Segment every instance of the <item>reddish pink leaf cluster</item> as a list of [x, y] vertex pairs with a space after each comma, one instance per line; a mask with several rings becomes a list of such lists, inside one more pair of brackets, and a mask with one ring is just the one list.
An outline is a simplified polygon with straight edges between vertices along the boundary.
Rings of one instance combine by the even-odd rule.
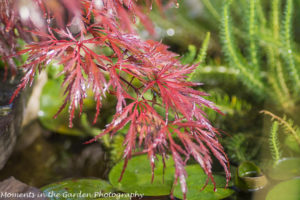
[[[65, 91], [65, 101], [60, 110], [69, 105], [71, 127], [76, 107], [82, 108], [87, 88], [92, 89], [97, 103], [95, 120], [97, 119], [100, 111], [102, 98], [108, 93], [116, 96], [117, 101], [116, 112], [111, 123], [95, 138], [91, 142], [106, 134], [114, 135], [128, 124], [129, 128], [125, 141], [126, 147], [124, 153], [125, 163], [124, 170], [133, 153], [138, 147], [143, 148], [143, 152], [147, 153], [153, 170], [155, 166], [155, 155], [160, 154], [165, 160], [169, 149], [175, 162], [176, 172], [176, 181], [179, 179], [183, 193], [187, 191], [185, 179], [186, 175], [184, 167], [188, 159], [192, 157], [199, 163], [213, 183], [211, 153], [216, 157], [224, 168], [228, 181], [231, 175], [228, 169], [228, 160], [217, 138], [218, 132], [205, 117], [203, 107], [207, 107], [218, 111], [214, 104], [203, 98], [206, 94], [191, 88], [200, 85], [186, 80], [188, 74], [192, 72], [196, 66], [183, 65], [177, 60], [177, 55], [167, 50], [167, 46], [154, 41], [143, 41], [136, 35], [132, 24], [136, 16], [142, 21], [149, 31], [153, 31], [151, 22], [136, 3], [131, 0], [84, 0], [76, 1], [72, 0], [50, 1], [34, 0], [45, 18], [42, 26], [30, 32], [37, 40], [29, 44], [26, 49], [22, 50], [19, 54], [28, 53], [29, 57], [23, 68], [27, 71], [13, 98], [27, 85], [32, 83], [35, 73], [45, 67], [52, 61], [57, 61], [64, 66], [63, 70]], [[56, 5], [51, 3], [58, 3], [71, 12], [67, 22], [58, 14], [53, 11]], [[104, 53], [103, 49], [110, 49], [112, 53]], [[157, 0], [158, 5], [163, 5]]]
[[[13, 1], [9, 0], [4, 0], [0, 1], [0, 53], [1, 59], [4, 63], [6, 68], [5, 67], [6, 70], [9, 65], [12, 71], [12, 74], [15, 74], [17, 69], [16, 65], [11, 57], [10, 59], [8, 55], [14, 54], [17, 47], [17, 37], [29, 40], [28, 39], [24, 34], [20, 35], [16, 35], [15, 31], [14, 33], [15, 28], [19, 32], [23, 33], [20, 22], [17, 22], [15, 9], [13, 9], [14, 6]], [[7, 74], [7, 69], [6, 72]]]

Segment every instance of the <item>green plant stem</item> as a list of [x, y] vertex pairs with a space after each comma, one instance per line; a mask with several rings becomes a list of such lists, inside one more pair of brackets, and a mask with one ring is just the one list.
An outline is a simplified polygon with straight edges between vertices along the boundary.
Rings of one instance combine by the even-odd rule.
[[278, 40], [279, 38], [280, 24], [279, 17], [280, 19], [279, 13], [280, 13], [279, 9], [281, 1], [282, 0], [273, 0], [272, 3], [272, 24], [273, 36], [275, 40]]
[[257, 0], [257, 12], [259, 21], [261, 25], [260, 27], [263, 28], [266, 26], [267, 21], [265, 16], [264, 13], [262, 6], [261, 0]]
[[291, 44], [292, 41], [291, 36], [292, 23], [293, 7], [293, 0], [287, 0], [287, 3], [285, 8], [285, 12], [283, 24], [283, 46], [284, 44], [286, 50], [284, 58], [288, 64], [289, 72], [289, 74], [292, 80], [293, 86], [292, 85], [294, 95], [298, 95], [297, 94], [300, 88], [300, 80], [299, 73], [295, 65], [293, 53], [293, 50]]
[[272, 156], [274, 161], [274, 165], [276, 165], [280, 159], [281, 158], [279, 145], [278, 138], [278, 122], [276, 121], [274, 121], [271, 129], [270, 140], [270, 144], [272, 152]]
[[211, 35], [209, 31], [206, 35], [206, 36], [203, 42], [202, 46], [198, 55], [195, 61], [195, 63], [201, 63], [201, 65], [204, 61], [206, 57], [207, 53], [208, 45], [209, 47], [210, 35]]
[[231, 63], [237, 67], [240, 70], [243, 77], [244, 82], [249, 85], [252, 89], [259, 93], [263, 93], [264, 91], [264, 87], [257, 73], [253, 72], [250, 73], [245, 62], [241, 60], [242, 58], [241, 53], [237, 51], [238, 50], [234, 47], [234, 43], [231, 36], [230, 23], [230, 19], [229, 12], [230, 2], [226, 1], [223, 8], [223, 18], [222, 23], [223, 39], [222, 37], [224, 47], [224, 51], [226, 55], [229, 59]]
[[288, 122], [281, 118], [268, 111], [264, 110], [262, 111], [261, 112], [261, 113], [266, 114], [272, 117], [272, 119], [276, 119], [282, 126], [286, 127], [286, 128], [293, 136], [299, 145], [300, 145], [300, 138], [297, 132], [296, 131]]
[[270, 75], [268, 77], [269, 82], [271, 86], [274, 90], [275, 96], [272, 98], [278, 98], [278, 101], [280, 105], [284, 108], [292, 107], [293, 104], [292, 99], [290, 96], [289, 90], [286, 84], [284, 75], [281, 63], [280, 61], [276, 60], [276, 54], [278, 57], [278, 51], [274, 48], [269, 46], [265, 49], [268, 55], [268, 64], [270, 67], [269, 71]]
[[249, 21], [248, 25], [249, 43], [249, 47], [250, 59], [252, 64], [256, 71], [258, 70], [258, 62], [257, 58], [258, 56], [257, 52], [256, 39], [255, 39], [257, 28], [256, 16], [257, 2], [256, 0], [250, 0], [249, 8], [249, 12], [248, 21]]
[[208, 10], [217, 21], [220, 21], [221, 20], [221, 16], [220, 16], [215, 8], [212, 4], [210, 0], [202, 0], [202, 2]]

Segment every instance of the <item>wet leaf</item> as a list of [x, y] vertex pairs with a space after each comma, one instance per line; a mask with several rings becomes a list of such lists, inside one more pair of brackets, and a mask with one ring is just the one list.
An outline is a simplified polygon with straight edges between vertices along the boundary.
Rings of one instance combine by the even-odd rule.
[[111, 185], [106, 181], [99, 179], [74, 179], [72, 180], [68, 180], [55, 183], [42, 187], [41, 189], [46, 195], [49, 199], [50, 200], [71, 200], [90, 199], [94, 199], [105, 193], [113, 192], [113, 189]]
[[[190, 200], [216, 200], [225, 198], [233, 194], [234, 192], [233, 190], [229, 189], [224, 189], [224, 188], [226, 184], [226, 180], [224, 177], [217, 175], [214, 176], [214, 181], [215, 179], [217, 189], [215, 193], [214, 191], [214, 187], [212, 182], [210, 181], [203, 191], [202, 189], [205, 184], [207, 179], [207, 176], [199, 165], [190, 165], [185, 167], [186, 170], [188, 175], [187, 180], [186, 178], [188, 188], [187, 195], [187, 199]], [[182, 192], [179, 184], [175, 185], [174, 194], [175, 197], [183, 199], [183, 194]]]
[[163, 163], [160, 156], [158, 158], [155, 163], [156, 166], [154, 172], [155, 174], [153, 183], [151, 183], [152, 174], [151, 173], [151, 167], [149, 163], [148, 159], [146, 155], [141, 155], [143, 156], [138, 156], [134, 157], [129, 161], [121, 182], [118, 181], [120, 177], [123, 167], [124, 162], [119, 163], [113, 167], [109, 174], [109, 179], [112, 185], [116, 188], [121, 191], [130, 193], [131, 192], [137, 192], [145, 195], [146, 196], [156, 196], [169, 195], [171, 191], [173, 180], [174, 172], [173, 161], [170, 157], [166, 162], [165, 175], [163, 172]]

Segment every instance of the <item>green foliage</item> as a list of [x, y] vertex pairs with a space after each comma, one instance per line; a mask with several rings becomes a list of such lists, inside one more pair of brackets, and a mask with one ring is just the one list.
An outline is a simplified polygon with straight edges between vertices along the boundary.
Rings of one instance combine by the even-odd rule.
[[274, 121], [271, 129], [269, 141], [270, 145], [271, 153], [272, 151], [272, 156], [274, 161], [274, 165], [276, 165], [280, 159], [281, 157], [279, 142], [278, 137], [278, 123], [276, 120], [275, 123]]
[[[223, 92], [219, 91], [210, 90], [208, 93], [211, 95], [207, 98], [211, 101], [214, 102], [219, 109], [227, 116], [225, 117], [234, 116], [242, 116], [251, 110], [251, 105], [245, 101], [235, 96], [230, 96], [226, 94], [222, 94], [222, 93]], [[207, 108], [206, 114], [207, 112], [208, 117], [211, 121], [215, 121], [217, 117], [221, 115], [212, 110], [208, 109]]]
[[[207, 98], [211, 101], [215, 103], [222, 112], [228, 116], [232, 116], [235, 114], [242, 115], [251, 109], [251, 105], [245, 101], [240, 99], [235, 96], [230, 97], [229, 95], [225, 94], [221, 91], [216, 91], [212, 90], [208, 92], [210, 96]], [[201, 75], [203, 75], [209, 66], [204, 66], [204, 62], [206, 57], [209, 44], [210, 37], [210, 33], [207, 33], [202, 45], [197, 54], [197, 50], [195, 46], [191, 45], [190, 44], [188, 48], [189, 50], [184, 56], [181, 60], [183, 64], [199, 64], [195, 71], [189, 75], [188, 79], [191, 81], [199, 81]], [[218, 115], [214, 110], [208, 109], [206, 111], [208, 117], [211, 121], [215, 121]], [[226, 73], [226, 69], [225, 67], [218, 67], [211, 68], [212, 69], [214, 69], [216, 73]], [[207, 73], [212, 73], [212, 70], [211, 70]], [[228, 73], [235, 73], [233, 72], [227, 72]]]
[[202, 46], [200, 50], [197, 58], [194, 62], [195, 63], [200, 63], [202, 66], [202, 64], [204, 61], [206, 57], [208, 48], [211, 35], [209, 31], [206, 35], [206, 36], [203, 42]]
[[[128, 162], [128, 166], [123, 176], [122, 181], [119, 182], [120, 175], [123, 169], [124, 162], [121, 162], [115, 165], [109, 174], [109, 182], [99, 179], [74, 179], [57, 182], [45, 186], [40, 189], [50, 200], [60, 199], [65, 200], [94, 199], [98, 200], [107, 199], [116, 200], [114, 199], [127, 200], [126, 194], [135, 193], [142, 194], [146, 196], [151, 196], [170, 195], [172, 188], [174, 189], [173, 193], [175, 197], [180, 198], [183, 196], [179, 182], [173, 187], [175, 169], [173, 160], [170, 158], [165, 161], [165, 168], [160, 156], [155, 162], [154, 179], [152, 184], [151, 179], [152, 175], [151, 171], [151, 167], [148, 163], [147, 155], [135, 156]], [[188, 176], [186, 180], [188, 186], [187, 199], [192, 200], [200, 199], [207, 200], [216, 200], [225, 198], [233, 194], [235, 192], [230, 189], [223, 189], [226, 185], [226, 179], [224, 176], [214, 175], [214, 179], [216, 183], [217, 190], [215, 192], [213, 183], [210, 180], [204, 189], [208, 177], [199, 165], [189, 165], [184, 168], [187, 172]], [[104, 198], [102, 195], [108, 193], [115, 196], [114, 198]], [[120, 191], [125, 192], [123, 196], [115, 191]]]
[[255, 67], [255, 71], [259, 70], [258, 67], [258, 59], [257, 46], [257, 42], [255, 36], [257, 32], [257, 17], [256, 8], [257, 0], [252, 0], [249, 2], [248, 19], [248, 32], [249, 36], [248, 47], [248, 52], [250, 59], [249, 59], [254, 69]]
[[45, 186], [41, 188], [41, 190], [48, 198], [46, 199], [53, 200], [68, 200], [73, 199], [71, 200], [90, 199], [96, 199], [95, 197], [99, 196], [99, 192], [105, 193], [108, 192], [112, 192], [113, 190], [112, 186], [106, 181], [99, 179], [72, 179], [74, 180], [70, 180], [62, 181]]
[[154, 172], [154, 180], [152, 184], [151, 180], [152, 178], [151, 167], [149, 163], [147, 156], [138, 156], [134, 157], [129, 161], [125, 172], [124, 172], [122, 180], [119, 183], [119, 179], [123, 169], [124, 161], [120, 162], [112, 168], [109, 174], [109, 179], [112, 185], [119, 190], [125, 192], [133, 192], [137, 191], [147, 196], [153, 196], [168, 195], [171, 193], [172, 183], [173, 185], [174, 170], [175, 170], [173, 166], [174, 164], [172, 159], [168, 159], [166, 162], [166, 167], [164, 171], [163, 167], [163, 163], [160, 156], [156, 162], [156, 166]]
[[274, 114], [268, 111], [264, 110], [260, 112], [262, 113], [270, 116], [272, 120], [276, 121], [282, 127], [284, 131], [287, 135], [291, 135], [296, 142], [300, 145], [300, 130], [298, 126], [293, 123], [295, 122], [291, 119], [287, 119], [287, 117], [285, 116], [282, 118], [281, 118]]
[[[207, 54], [207, 50], [209, 45], [210, 35], [210, 33], [208, 32], [203, 42], [201, 49], [200, 49], [196, 59], [195, 58], [196, 54], [195, 56], [195, 52], [194, 54], [196, 48], [192, 46], [190, 45], [189, 48], [189, 52], [188, 54], [190, 59], [189, 62], [185, 62], [190, 64], [192, 63], [197, 64], [199, 64], [199, 65], [194, 72], [189, 75], [189, 80], [191, 81], [198, 73], [199, 68], [203, 67], [205, 59]], [[193, 49], [194, 51], [191, 51], [190, 47], [193, 47]]]
[[[191, 42], [182, 35], [196, 35], [197, 41], [193, 44], [200, 44], [206, 32], [211, 31], [210, 55], [212, 52], [214, 57], [214, 63], [220, 56], [218, 40], [215, 35], [220, 28], [219, 25], [221, 22], [221, 42], [223, 47], [223, 51], [228, 61], [228, 66], [236, 71], [233, 75], [238, 77], [252, 93], [256, 95], [256, 99], [261, 100], [267, 100], [276, 106], [280, 111], [293, 112], [295, 104], [300, 100], [299, 80], [300, 75], [299, 30], [299, 22], [294, 19], [300, 15], [296, 12], [300, 5], [299, 1], [288, 0], [284, 1], [278, 0], [271, 1], [261, 0], [248, 0], [244, 1], [230, 0], [221, 1], [215, 0], [201, 0], [190, 2], [182, 2], [173, 21], [163, 22], [164, 19], [156, 22], [166, 28], [172, 27], [176, 33], [174, 36], [167, 37], [167, 42], [169, 40], [182, 42]], [[192, 78], [199, 81], [199, 71], [203, 72], [205, 67], [199, 67]], [[215, 71], [214, 67], [205, 74], [211, 74]], [[223, 79], [220, 80], [214, 76], [217, 81], [224, 81]], [[206, 84], [211, 82], [205, 80]], [[203, 75], [200, 80], [203, 82]], [[226, 79], [227, 82], [232, 80]]]
[[[151, 176], [152, 178], [151, 168], [146, 155], [134, 157], [129, 161], [121, 182], [119, 180], [121, 173], [123, 169], [124, 161], [119, 163], [113, 167], [109, 174], [109, 179], [112, 185], [119, 190], [125, 192], [135, 192], [142, 193], [146, 196], [152, 196], [169, 195], [171, 192], [174, 179], [174, 170], [175, 172], [174, 164], [171, 158], [165, 161], [166, 168], [162, 169], [164, 165], [160, 157], [155, 161], [154, 180], [151, 184]], [[211, 181], [208, 183], [207, 187], [203, 189], [208, 177], [207, 176], [199, 165], [189, 165], [184, 168], [187, 172], [188, 176], [186, 180], [188, 188], [187, 199], [192, 200], [196, 199], [211, 200], [223, 199], [233, 194], [233, 190], [229, 189], [224, 189], [226, 182], [225, 176], [214, 175], [214, 180], [216, 181], [217, 191], [214, 193], [214, 187]], [[181, 199], [183, 196], [179, 182], [174, 186], [174, 196]]]
[[124, 142], [125, 139], [123, 135], [116, 135], [116, 137], [115, 135], [111, 144], [111, 146], [110, 157], [112, 161], [116, 162], [120, 160], [121, 160], [122, 157], [125, 149]]
[[[190, 165], [185, 167], [185, 169], [188, 173], [187, 182], [188, 187], [187, 198], [189, 200], [214, 200], [223, 199], [230, 196], [234, 193], [234, 191], [230, 189], [224, 189], [226, 181], [224, 177], [216, 175], [214, 177], [216, 183], [217, 189], [215, 193], [214, 191], [214, 187], [212, 183], [210, 181], [208, 184], [203, 190], [203, 188], [206, 182], [207, 176], [199, 165]], [[183, 199], [183, 195], [180, 186], [179, 182], [175, 187], [174, 190], [174, 196], [178, 198]]]
[[234, 163], [240, 163], [249, 160], [254, 160], [254, 159], [257, 154], [259, 150], [261, 145], [260, 144], [256, 142], [254, 146], [250, 141], [254, 139], [252, 137], [251, 139], [251, 134], [243, 133], [237, 133], [239, 134], [235, 134], [232, 136], [227, 138], [224, 142], [226, 150], [228, 154], [230, 160]]
[[[221, 35], [222, 33], [223, 50], [230, 64], [231, 65], [237, 68], [240, 72], [240, 76], [244, 83], [256, 93], [259, 94], [263, 94], [264, 90], [264, 87], [261, 76], [258, 72], [253, 66], [249, 66], [247, 63], [246, 59], [242, 56], [241, 52], [237, 49], [232, 32], [231, 24], [230, 9], [231, 1], [225, 1], [224, 8], [223, 6], [222, 30]], [[253, 54], [257, 54], [254, 51]], [[252, 26], [254, 26], [253, 23]], [[252, 37], [253, 39], [253, 34]], [[253, 40], [252, 43], [254, 42]]]
[[197, 55], [197, 50], [195, 46], [193, 45], [189, 45], [188, 48], [188, 52], [181, 58], [181, 62], [184, 64], [186, 64], [193, 63], [196, 55]]
[[[255, 0], [249, 0], [246, 20], [243, 24], [247, 24], [245, 33], [241, 27], [238, 34], [236, 30], [232, 28], [234, 19], [231, 14], [231, 7], [235, 4], [240, 4], [240, 1], [232, 1], [226, 0], [223, 7], [221, 25], [221, 38], [223, 46], [223, 51], [230, 65], [240, 71], [238, 75], [241, 81], [259, 97], [263, 98], [267, 98], [275, 104], [279, 105], [281, 110], [291, 111], [294, 106], [299, 99], [300, 78], [299, 80], [300, 64], [295, 59], [299, 54], [293, 50], [298, 45], [292, 39], [292, 28], [294, 4], [292, 0], [288, 0], [285, 4], [285, 11], [283, 16], [281, 16], [281, 1], [277, 0], [271, 2], [271, 20], [267, 21], [265, 18], [263, 9], [267, 9], [261, 5], [263, 1]], [[242, 52], [239, 48], [246, 44], [246, 51]], [[235, 35], [244, 35], [243, 40]]]
[[298, 94], [300, 87], [300, 78], [299, 74], [300, 72], [299, 67], [296, 67], [293, 54], [292, 42], [292, 38], [291, 34], [292, 30], [292, 20], [294, 7], [293, 2], [293, 0], [287, 0], [285, 9], [284, 18], [282, 25], [283, 28], [282, 33], [282, 43], [285, 50], [284, 53], [284, 58], [286, 61], [288, 68], [288, 70], [292, 84], [293, 90], [293, 95], [298, 95], [299, 93]]
[[[208, 32], [205, 37], [203, 41], [202, 46], [199, 50], [198, 55], [197, 52], [197, 48], [193, 45], [189, 45], [188, 48], [188, 52], [181, 58], [181, 62], [184, 64], [199, 64], [199, 66], [203, 66], [203, 62], [205, 61], [207, 53], [208, 45], [209, 47], [210, 35], [211, 35], [210, 32]], [[190, 76], [192, 76], [191, 74]]]
[[300, 152], [300, 146], [298, 142], [294, 139], [293, 135], [287, 135], [284, 141], [284, 145], [288, 147], [290, 149], [299, 154]]

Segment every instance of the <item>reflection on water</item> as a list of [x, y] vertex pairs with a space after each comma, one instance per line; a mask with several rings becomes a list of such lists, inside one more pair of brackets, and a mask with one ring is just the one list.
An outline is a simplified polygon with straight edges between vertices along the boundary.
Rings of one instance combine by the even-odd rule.
[[9, 114], [12, 110], [12, 104], [8, 104], [10, 105], [0, 106], [0, 117], [3, 116], [5, 116]]
[[13, 176], [23, 182], [33, 186], [38, 187], [67, 178], [92, 177], [106, 178], [109, 162], [106, 154], [99, 143], [84, 145], [83, 143], [86, 139], [75, 137], [64, 136], [47, 132], [34, 126], [33, 129], [27, 128], [24, 130], [22, 135], [18, 140], [15, 151], [8, 161], [5, 167], [0, 172], [0, 180]]

